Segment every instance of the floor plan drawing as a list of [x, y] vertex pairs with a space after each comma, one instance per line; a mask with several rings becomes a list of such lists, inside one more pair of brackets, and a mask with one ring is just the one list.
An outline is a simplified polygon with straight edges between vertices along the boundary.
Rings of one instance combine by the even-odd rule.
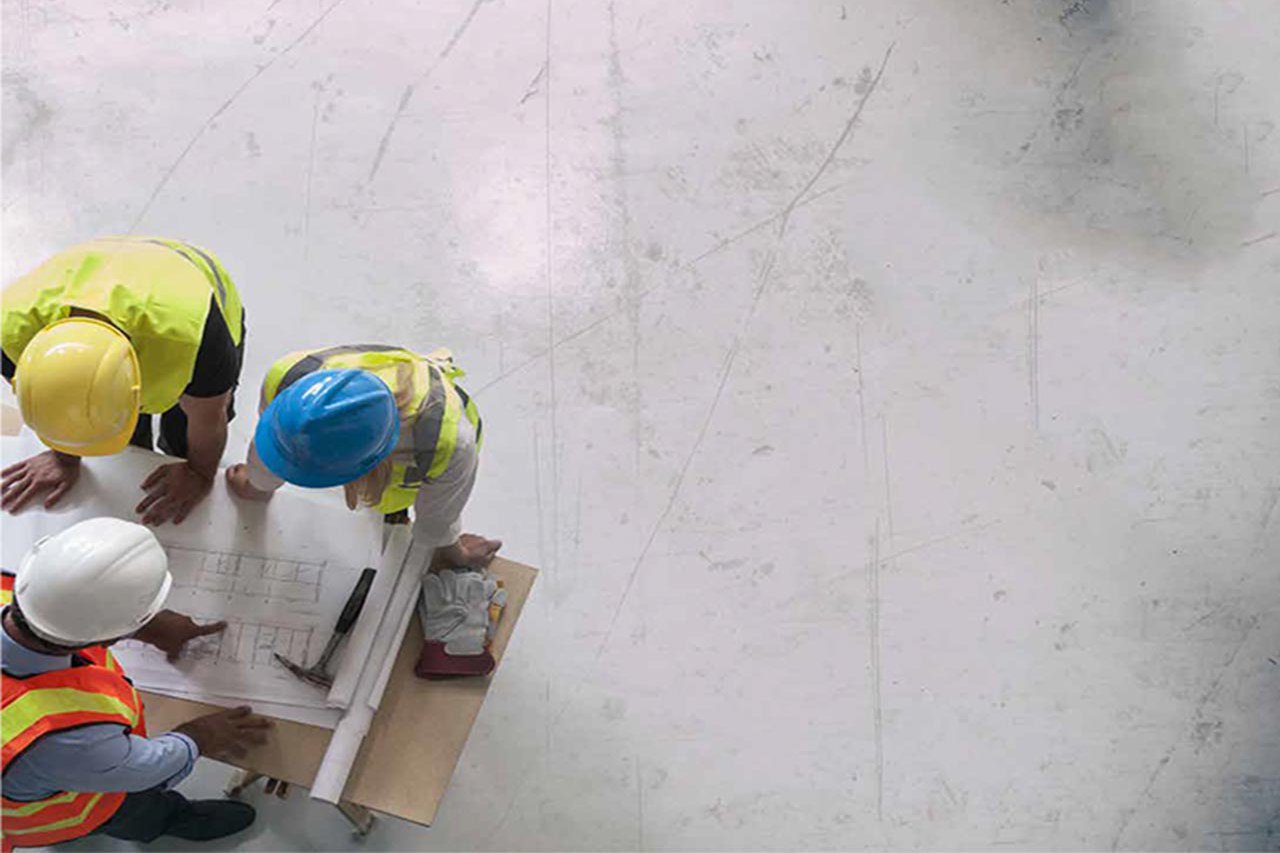
[[[277, 559], [231, 552], [206, 551], [194, 548], [167, 546], [171, 569], [175, 577], [175, 589], [193, 589], [205, 592], [262, 597], [265, 602], [294, 603], [316, 603], [320, 600], [321, 576], [326, 564], [299, 560]], [[185, 579], [181, 582], [176, 580], [179, 575]]]
[[117, 644], [118, 656], [140, 688], [174, 690], [183, 693], [270, 701], [313, 708], [325, 708], [326, 691], [296, 679], [276, 658], [277, 654], [305, 665], [319, 658], [344, 601], [359, 574], [359, 566], [348, 569], [325, 561], [297, 559], [164, 543], [173, 583], [166, 606], [202, 623], [227, 621], [226, 630], [191, 641], [177, 661], [170, 662], [161, 651], [132, 640]]
[[[276, 658], [276, 654], [298, 661], [305, 660], [316, 632], [314, 627], [294, 627], [288, 625], [228, 620], [227, 628], [221, 633], [199, 637], [189, 642], [183, 651], [182, 657], [191, 664], [201, 666], [233, 665], [246, 667], [250, 670], [267, 669], [286, 670]], [[134, 640], [126, 640], [119, 644], [119, 649], [130, 649], [129, 654], [153, 658], [152, 663], [156, 665], [166, 660], [161, 652]], [[188, 614], [199, 623], [218, 621], [219, 617], [199, 614]]]
[[[316, 662], [363, 567], [377, 564], [381, 546], [381, 517], [371, 513], [351, 513], [339, 502], [327, 505], [283, 491], [266, 504], [237, 502], [223, 488], [215, 488], [182, 525], [163, 525], [153, 530], [168, 554], [172, 585], [164, 608], [190, 616], [200, 623], [227, 621], [227, 630], [191, 642], [175, 662], [151, 646], [131, 641], [118, 642], [113, 649], [131, 679], [141, 689], [226, 704], [270, 705], [275, 715], [328, 725], [333, 715], [326, 702], [327, 690], [298, 680], [274, 658], [278, 654], [305, 665]], [[33, 543], [80, 520], [102, 515], [134, 520], [137, 486], [164, 458], [134, 447], [117, 455], [87, 460], [76, 490], [52, 509], [6, 517], [4, 536], [0, 538], [0, 562], [15, 569]], [[0, 439], [0, 450], [6, 458], [26, 458], [42, 448], [36, 437], [25, 433]]]

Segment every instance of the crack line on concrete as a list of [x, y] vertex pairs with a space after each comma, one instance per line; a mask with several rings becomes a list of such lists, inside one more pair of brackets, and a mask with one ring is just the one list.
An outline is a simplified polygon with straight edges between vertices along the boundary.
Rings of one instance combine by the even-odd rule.
[[371, 183], [379, 170], [397, 125], [402, 117], [418, 87], [427, 81], [439, 66], [451, 53], [469, 28], [480, 8], [488, 0], [475, 0], [469, 12], [455, 30], [449, 41], [426, 70], [415, 80], [406, 86], [395, 111], [381, 139], [366, 183]]
[[199, 140], [220, 116], [228, 110], [234, 103], [253, 83], [282, 58], [287, 55], [313, 32], [344, 0], [334, 0], [305, 30], [284, 48], [258, 67], [253, 74], [240, 85], [200, 126], [186, 145], [166, 170], [131, 224], [127, 233], [133, 234], [158, 197], [179, 167]]
[[881, 683], [880, 622], [880, 520], [877, 515], [872, 542], [872, 555], [866, 566], [868, 603], [868, 652], [870, 673], [875, 755], [876, 789], [876, 812], [878, 821], [883, 821], [884, 767], [884, 752]]
[[[1133, 818], [1148, 799], [1154, 786], [1178, 750], [1182, 741], [1175, 741], [1165, 752], [1153, 769], [1145, 785], [1133, 806], [1125, 811], [1110, 847], [1111, 851], [1116, 851]], [[1220, 668], [1213, 682], [1198, 700], [1191, 716], [1192, 720], [1198, 719], [1209, 702], [1216, 694], [1222, 682], [1246, 643], [1259, 623], [1258, 617], [1254, 616], [1227, 660]]]
[[313, 119], [311, 129], [306, 179], [304, 210], [303, 235], [303, 260], [304, 268], [308, 260], [310, 240], [310, 231], [312, 204], [313, 177], [320, 106], [321, 93], [317, 90], [313, 110]]
[[1033, 427], [1037, 433], [1040, 428], [1040, 377], [1039, 351], [1040, 299], [1038, 277], [1033, 276], [1030, 283], [1030, 294], [1028, 300], [1028, 362], [1029, 402], [1031, 410]]
[[555, 320], [553, 247], [554, 243], [551, 121], [552, 117], [552, 0], [546, 0], [546, 7], [544, 63], [546, 67], [546, 95], [544, 103], [544, 173], [545, 195], [545, 279], [547, 322], [549, 414], [551, 449], [551, 547], [552, 565], [558, 570], [559, 529], [558, 524], [560, 453], [557, 417], [557, 376], [554, 350], [555, 334]]
[[781, 223], [779, 229], [779, 237], [785, 234], [792, 213], [798, 204], [812, 188], [830, 166], [838, 152], [850, 137], [867, 103], [878, 87], [896, 43], [891, 43], [886, 50], [878, 71], [863, 94], [855, 110], [847, 122], [842, 132], [830, 149], [826, 157], [811, 177], [784, 207], [780, 214]]
[[595, 661], [599, 660], [611, 639], [622, 611], [628, 599], [640, 570], [653, 544], [675, 505], [684, 483], [688, 471], [704, 440], [729, 378], [741, 341], [739, 337], [735, 338], [723, 361], [717, 386], [696, 438], [679, 471], [665, 507], [654, 525], [631, 570], [619, 601], [615, 608], [607, 628], [595, 654]]

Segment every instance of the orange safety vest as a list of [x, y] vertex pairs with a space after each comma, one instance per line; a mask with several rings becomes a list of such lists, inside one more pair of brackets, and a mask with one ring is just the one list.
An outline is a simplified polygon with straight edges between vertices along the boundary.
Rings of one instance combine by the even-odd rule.
[[[107, 647], [99, 646], [77, 651], [69, 668], [23, 677], [0, 671], [0, 728], [2, 733], [1, 775], [29, 745], [48, 733], [95, 723], [122, 724], [129, 733], [146, 736], [142, 701]], [[0, 838], [4, 852], [13, 848], [51, 845], [86, 836], [113, 816], [127, 795], [123, 792], [60, 792], [38, 801], [15, 801], [2, 796]], [[7, 572], [0, 574], [0, 605], [12, 602], [14, 576]]]

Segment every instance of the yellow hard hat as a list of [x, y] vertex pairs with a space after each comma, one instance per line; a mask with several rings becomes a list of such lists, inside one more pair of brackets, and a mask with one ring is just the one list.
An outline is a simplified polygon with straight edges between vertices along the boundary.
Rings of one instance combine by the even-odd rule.
[[48, 447], [77, 456], [97, 456], [115, 454], [126, 447], [137, 424], [140, 408], [140, 370], [137, 356], [127, 336], [109, 323], [89, 317], [72, 317], [52, 323], [34, 336], [20, 355], [14, 380], [22, 417]]

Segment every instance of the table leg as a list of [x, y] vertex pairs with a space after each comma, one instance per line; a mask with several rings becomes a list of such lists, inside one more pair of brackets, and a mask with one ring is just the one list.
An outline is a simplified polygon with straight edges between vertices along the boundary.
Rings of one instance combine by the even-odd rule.
[[340, 801], [336, 804], [338, 809], [353, 826], [353, 833], [356, 838], [362, 838], [366, 836], [372, 827], [374, 816], [370, 810], [362, 806], [346, 801]]
[[224, 794], [229, 798], [235, 798], [239, 796], [244, 789], [255, 783], [259, 779], [263, 778], [263, 774], [248, 770], [238, 770], [232, 777], [231, 781], [224, 790]]

